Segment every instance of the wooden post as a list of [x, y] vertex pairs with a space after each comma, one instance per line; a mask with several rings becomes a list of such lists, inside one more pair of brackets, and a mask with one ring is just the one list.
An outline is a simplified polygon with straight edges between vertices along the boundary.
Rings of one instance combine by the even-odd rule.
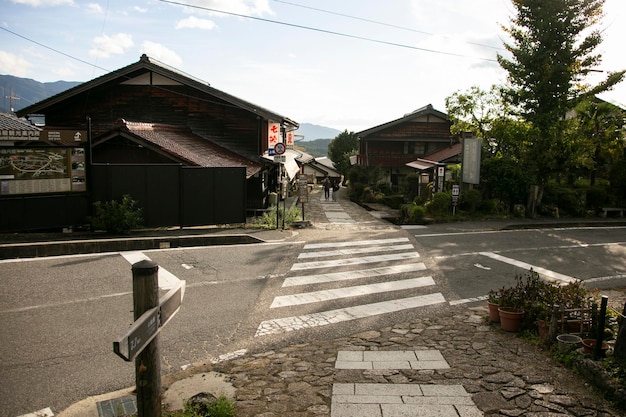
[[[135, 360], [136, 384], [136, 392], [138, 417], [161, 417], [161, 395], [160, 360], [157, 335], [144, 349]], [[132, 265], [133, 281], [133, 295], [134, 317], [136, 321], [145, 312], [159, 305], [158, 290], [158, 265], [154, 262], [147, 260], [143, 260]]]
[[598, 325], [594, 355], [595, 358], [597, 359], [602, 356], [602, 343], [604, 335], [605, 324], [607, 307], [608, 303], [608, 296], [602, 296], [601, 301], [599, 318]]

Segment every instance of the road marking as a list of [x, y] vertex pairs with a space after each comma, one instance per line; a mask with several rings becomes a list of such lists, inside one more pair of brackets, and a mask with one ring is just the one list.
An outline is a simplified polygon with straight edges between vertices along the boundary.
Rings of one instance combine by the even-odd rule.
[[410, 272], [422, 271], [426, 269], [425, 263], [413, 263], [411, 264], [404, 264], [387, 267], [350, 271], [292, 277], [286, 278], [282, 286], [286, 287], [313, 284], [332, 282], [388, 275]]
[[474, 266], [480, 269], [489, 270], [490, 270], [493, 268], [485, 266], [479, 263], [475, 263]]
[[409, 250], [414, 249], [413, 244], [405, 244], [401, 245], [375, 246], [357, 248], [341, 249], [336, 249], [327, 251], [307, 252], [299, 254], [298, 259], [302, 259], [332, 256], [343, 256], [377, 252], [386, 252], [398, 250]]
[[482, 296], [470, 298], [455, 300], [450, 300], [449, 303], [451, 306], [475, 302], [484, 301], [488, 299], [488, 295], [483, 295], [485, 296]]
[[292, 266], [291, 271], [319, 268], [345, 266], [379, 262], [395, 261], [412, 259], [417, 258], [420, 256], [417, 252], [403, 252], [403, 253], [384, 255], [371, 256], [355, 258], [347, 258], [328, 261], [318, 261], [297, 263]]
[[[164, 290], [169, 290], [178, 287], [180, 284], [180, 279], [170, 272], [163, 267], [159, 266], [157, 274], [158, 274], [158, 287]], [[121, 256], [125, 259], [132, 265], [143, 260], [152, 260], [142, 252], [138, 251], [130, 251], [128, 252], [120, 252]]]
[[355, 246], [376, 245], [396, 243], [407, 242], [410, 240], [407, 238], [391, 238], [388, 239], [364, 240], [352, 242], [331, 242], [311, 244], [306, 244], [303, 248], [304, 250], [315, 249], [329, 248], [348, 247]]
[[39, 309], [44, 308], [50, 308], [73, 304], [84, 303], [94, 301], [98, 301], [104, 299], [128, 295], [133, 293], [132, 292], [123, 292], [92, 297], [89, 297], [84, 299], [72, 300], [55, 303], [51, 303], [32, 306], [22, 307], [13, 309], [5, 310], [0, 311], [1, 314], [8, 313], [22, 312], [26, 311]]
[[245, 355], [248, 351], [247, 349], [241, 349], [231, 352], [229, 352], [225, 354], [223, 354], [216, 358], [214, 357], [210, 359], [211, 364], [216, 364], [224, 361], [229, 360]]
[[275, 297], [273, 302], [269, 308], [275, 308], [292, 306], [352, 297], [416, 288], [435, 285], [434, 281], [431, 276], [371, 284], [310, 292]]
[[479, 254], [526, 270], [530, 270], [531, 269], [541, 275], [548, 278], [553, 281], [559, 281], [563, 282], [568, 283], [578, 282], [579, 280], [575, 278], [562, 274], [540, 267], [510, 258], [491, 252], [480, 252]]
[[357, 306], [304, 315], [264, 321], [258, 327], [255, 337], [287, 332], [348, 321], [425, 306], [436, 304], [445, 303], [445, 299], [440, 292], [431, 294]]
[[17, 417], [53, 417], [54, 413], [52, 411], [50, 407], [44, 409], [30, 413], [19, 416]]

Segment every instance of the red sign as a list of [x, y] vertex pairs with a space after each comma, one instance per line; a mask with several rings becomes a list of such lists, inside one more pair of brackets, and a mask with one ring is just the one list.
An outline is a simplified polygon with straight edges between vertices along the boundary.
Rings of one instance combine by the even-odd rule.
[[280, 140], [280, 123], [270, 122], [268, 124], [268, 147], [272, 150], [275, 146]]

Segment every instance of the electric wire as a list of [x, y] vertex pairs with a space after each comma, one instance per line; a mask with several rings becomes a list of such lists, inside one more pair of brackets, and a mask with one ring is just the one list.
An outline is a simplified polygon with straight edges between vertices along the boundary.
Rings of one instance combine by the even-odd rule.
[[158, 0], [161, 2], [179, 6], [229, 15], [269, 23], [322, 33], [381, 44], [403, 48], [444, 55], [451, 56], [474, 59], [491, 62], [498, 62], [495, 59], [479, 57], [443, 51], [403, 44], [355, 35], [324, 29], [292, 23], [248, 15], [201, 6], [170, 0]]
[[[282, 0], [272, 0], [275, 2], [285, 4], [296, 7], [312, 10], [319, 12], [365, 22], [398, 29], [420, 34], [431, 36], [437, 36], [437, 34], [407, 27], [379, 21], [342, 13], [332, 11], [299, 4]], [[465, 43], [477, 46], [498, 50], [507, 50], [501, 47], [468, 41], [462, 41]], [[454, 39], [448, 36], [443, 37], [447, 39]]]

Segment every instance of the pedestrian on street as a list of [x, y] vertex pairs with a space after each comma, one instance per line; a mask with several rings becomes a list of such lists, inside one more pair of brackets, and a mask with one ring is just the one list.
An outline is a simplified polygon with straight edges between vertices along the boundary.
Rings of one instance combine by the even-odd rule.
[[332, 189], [332, 200], [336, 202], [337, 200], [337, 194], [340, 188], [338, 180], [334, 180], [333, 182]]
[[330, 180], [327, 176], [323, 182], [323, 186], [325, 199], [327, 201], [329, 200], [331, 184]]

